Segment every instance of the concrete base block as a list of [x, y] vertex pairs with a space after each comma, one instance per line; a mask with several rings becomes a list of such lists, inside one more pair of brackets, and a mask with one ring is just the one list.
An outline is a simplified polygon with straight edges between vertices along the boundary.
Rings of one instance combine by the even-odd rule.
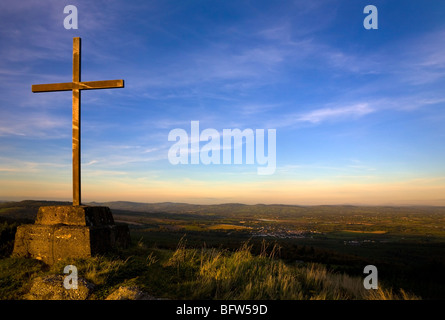
[[38, 259], [48, 264], [53, 264], [58, 261], [65, 258], [83, 258], [90, 257], [97, 254], [102, 254], [118, 247], [128, 247], [130, 239], [128, 226], [120, 225], [115, 225], [110, 209], [106, 207], [92, 207], [80, 206], [76, 207], [64, 206], [56, 207], [41, 207], [38, 214], [34, 225], [23, 225], [18, 227], [16, 233], [13, 254], [15, 256], [23, 256]]

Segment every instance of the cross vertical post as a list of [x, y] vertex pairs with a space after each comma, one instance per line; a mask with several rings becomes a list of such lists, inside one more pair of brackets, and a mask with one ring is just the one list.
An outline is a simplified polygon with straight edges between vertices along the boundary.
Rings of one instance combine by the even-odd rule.
[[[73, 192], [73, 206], [79, 206], [81, 202], [81, 173], [80, 166], [81, 162], [80, 147], [81, 138], [80, 125], [81, 91], [77, 88], [73, 88], [72, 105], [72, 160], [73, 166], [72, 165]], [[73, 38], [73, 83], [78, 83], [81, 81], [80, 74], [81, 63], [80, 58], [81, 42], [80, 38]]]

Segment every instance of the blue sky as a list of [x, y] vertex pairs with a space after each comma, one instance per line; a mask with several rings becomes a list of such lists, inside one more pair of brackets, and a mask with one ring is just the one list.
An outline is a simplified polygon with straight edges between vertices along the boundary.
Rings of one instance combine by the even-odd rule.
[[[445, 21], [445, 1], [164, 1], [24, 1], [0, 3], [0, 199], [71, 199], [71, 96], [70, 92], [31, 93], [31, 84], [72, 81], [72, 37], [82, 37], [82, 81], [125, 79], [125, 89], [82, 91], [82, 196], [84, 201], [125, 200], [147, 202], [175, 201], [197, 203], [222, 203], [227, 202], [309, 204], [414, 204], [445, 205]], [[273, 175], [257, 175], [257, 165], [171, 165], [167, 155], [174, 142], [168, 141], [168, 133], [177, 127], [190, 132], [191, 121], [199, 121], [201, 129], [276, 129], [276, 169]], [[77, 6], [79, 19], [77, 30], [65, 30], [63, 8], [69, 4]], [[370, 3], [378, 8], [378, 30], [365, 30], [363, 8]]]

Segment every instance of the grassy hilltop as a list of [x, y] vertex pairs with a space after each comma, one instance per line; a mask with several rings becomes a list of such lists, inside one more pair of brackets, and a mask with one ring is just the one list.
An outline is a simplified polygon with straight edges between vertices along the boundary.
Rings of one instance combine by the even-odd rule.
[[[10, 258], [16, 226], [21, 223], [33, 223], [39, 206], [64, 204], [68, 203], [38, 201], [0, 202], [0, 299], [18, 299], [30, 289], [31, 279], [52, 274], [63, 274], [64, 265], [73, 264], [79, 268], [79, 275], [94, 285], [90, 299], [102, 299], [121, 286], [136, 286], [156, 298], [181, 299], [440, 299], [445, 298], [445, 285], [442, 273], [445, 266], [445, 207], [431, 207], [300, 206], [227, 204], [207, 206], [171, 203], [148, 204], [125, 202], [104, 203], [112, 209], [115, 222], [129, 224], [132, 238], [131, 248], [110, 255], [75, 261], [63, 261], [50, 268], [35, 260]], [[377, 266], [379, 273], [379, 290], [364, 290], [363, 285], [363, 267], [370, 264]]]

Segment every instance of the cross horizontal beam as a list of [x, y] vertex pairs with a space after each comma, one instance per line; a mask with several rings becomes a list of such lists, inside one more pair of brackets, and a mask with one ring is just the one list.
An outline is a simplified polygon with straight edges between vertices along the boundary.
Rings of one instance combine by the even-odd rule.
[[92, 81], [81, 82], [75, 83], [77, 82], [60, 83], [44, 84], [40, 84], [32, 85], [32, 92], [36, 93], [41, 92], [67, 91], [69, 91], [76, 89], [81, 90], [103, 89], [120, 88], [124, 88], [124, 80], [119, 80], [114, 80]]

